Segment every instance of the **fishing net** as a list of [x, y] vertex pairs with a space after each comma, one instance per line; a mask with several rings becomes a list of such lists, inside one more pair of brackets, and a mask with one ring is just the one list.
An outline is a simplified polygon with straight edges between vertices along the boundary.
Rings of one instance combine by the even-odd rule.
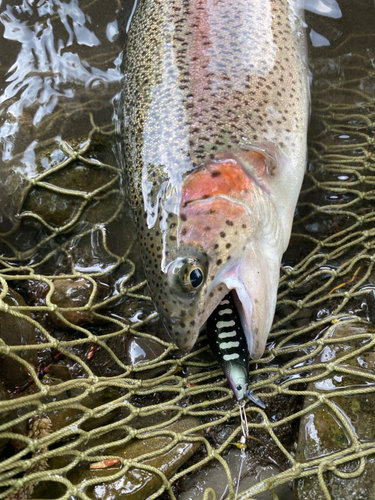
[[[241, 428], [239, 410], [225, 377], [210, 353], [204, 330], [193, 352], [182, 353], [168, 340], [148, 295], [136, 241], [123, 192], [121, 173], [113, 154], [113, 125], [97, 123], [95, 112], [72, 108], [69, 124], [79, 123], [82, 139], [41, 142], [33, 176], [14, 166], [24, 157], [15, 155], [7, 187], [10, 207], [16, 198], [18, 217], [4, 216], [2, 223], [0, 272], [0, 357], [2, 374], [0, 389], [0, 498], [15, 499], [38, 498], [90, 499], [105, 498], [184, 498], [234, 498], [239, 481], [238, 499], [350, 498], [349, 490], [361, 491], [361, 498], [370, 498], [375, 451], [374, 343], [375, 302], [372, 296], [374, 259], [375, 137], [374, 63], [370, 53], [356, 53], [350, 46], [345, 54], [314, 62], [313, 105], [308, 170], [298, 205], [291, 242], [283, 260], [276, 314], [267, 349], [261, 361], [251, 363], [251, 388], [267, 404], [264, 410], [248, 402], [246, 410], [250, 436], [244, 452], [240, 450]], [[97, 102], [94, 90], [90, 107]], [[60, 123], [67, 123], [65, 109]], [[220, 481], [229, 486], [221, 490]]]

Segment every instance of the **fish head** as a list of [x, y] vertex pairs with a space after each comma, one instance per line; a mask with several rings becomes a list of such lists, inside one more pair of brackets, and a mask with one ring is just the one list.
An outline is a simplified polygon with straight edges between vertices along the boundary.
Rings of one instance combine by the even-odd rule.
[[[262, 355], [274, 314], [281, 256], [289, 237], [296, 203], [305, 168], [307, 116], [309, 107], [305, 41], [300, 18], [292, 0], [261, 1], [257, 0], [178, 2], [144, 0], [138, 3], [129, 31], [124, 59], [124, 82], [122, 131], [129, 198], [137, 221], [143, 261], [151, 296], [166, 327], [180, 348], [187, 351], [192, 348], [204, 323], [223, 297], [231, 291], [235, 297], [247, 338], [249, 353], [254, 359]], [[281, 155], [274, 154], [275, 162], [265, 161], [265, 152], [272, 156], [272, 150], [282, 149]], [[287, 156], [281, 171], [278, 157]], [[268, 150], [265, 143], [273, 145]]]
[[[273, 321], [279, 277], [280, 254], [280, 230], [277, 213], [271, 196], [259, 181], [260, 177], [255, 171], [250, 175], [239, 158], [232, 155], [211, 161], [202, 168], [187, 175], [182, 188], [180, 211], [173, 229], [174, 250], [167, 253], [174, 256], [166, 266], [166, 277], [157, 307], [165, 326], [181, 349], [187, 351], [192, 349], [203, 326], [225, 295], [232, 291], [245, 333], [250, 356], [256, 360], [263, 354], [268, 334]], [[259, 160], [257, 153], [252, 155], [252, 165]]]

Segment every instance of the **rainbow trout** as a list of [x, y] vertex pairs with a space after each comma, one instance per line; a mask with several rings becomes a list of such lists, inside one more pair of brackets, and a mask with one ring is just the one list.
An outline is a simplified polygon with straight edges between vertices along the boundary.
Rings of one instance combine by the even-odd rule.
[[304, 173], [306, 158], [306, 136], [309, 105], [308, 84], [302, 23], [291, 0], [139, 0], [127, 37], [124, 62], [125, 72], [122, 130], [128, 190], [137, 226], [146, 276], [155, 305], [167, 329], [181, 349], [190, 351], [209, 316], [228, 293], [232, 293], [244, 330], [250, 355], [254, 360], [263, 354], [275, 311], [281, 257], [288, 244], [294, 212]]

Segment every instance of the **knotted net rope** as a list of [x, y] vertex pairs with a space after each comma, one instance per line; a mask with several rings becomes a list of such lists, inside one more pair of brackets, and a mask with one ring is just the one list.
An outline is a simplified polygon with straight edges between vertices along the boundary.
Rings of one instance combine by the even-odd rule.
[[[0, 499], [42, 498], [83, 499], [99, 498], [100, 486], [137, 475], [154, 484], [143, 498], [179, 498], [189, 477], [215, 464], [228, 478], [227, 498], [234, 498], [238, 478], [225, 459], [241, 437], [239, 410], [226, 380], [209, 352], [204, 331], [193, 353], [183, 354], [165, 337], [147, 291], [134, 233], [128, 221], [120, 171], [112, 152], [113, 126], [98, 127], [92, 114], [89, 120], [91, 129], [83, 141], [63, 141], [50, 147], [61, 155], [51, 168], [39, 170], [22, 194], [18, 219], [1, 237], [0, 282], [0, 318], [3, 325], [15, 332], [13, 341], [0, 340], [2, 370], [19, 370], [21, 382], [16, 388], [0, 391], [0, 444], [4, 458], [0, 463]], [[371, 56], [349, 53], [331, 63], [324, 59], [315, 62], [313, 90], [313, 114], [309, 143], [309, 164], [297, 211], [290, 246], [283, 259], [277, 309], [268, 347], [261, 361], [251, 363], [251, 388], [266, 404], [265, 411], [250, 404], [246, 406], [250, 437], [246, 452], [248, 460], [265, 465], [275, 463], [274, 473], [238, 494], [238, 498], [255, 499], [266, 490], [274, 499], [283, 498], [279, 486], [293, 483], [298, 498], [308, 498], [304, 485], [317, 494], [314, 498], [332, 498], [335, 479], [357, 479], [364, 472], [375, 449], [375, 438], [370, 431], [364, 439], [353, 415], [359, 415], [357, 405], [372, 407], [375, 375], [372, 358], [375, 336], [369, 295], [374, 286], [375, 102], [373, 91], [375, 73]], [[338, 439], [331, 436], [324, 452], [313, 451], [307, 439], [300, 438], [312, 422], [327, 415], [336, 423]], [[166, 470], [156, 464], [180, 445], [195, 451], [182, 466]], [[152, 341], [156, 355], [139, 363], [130, 363], [129, 345], [133, 338], [144, 345]], [[38, 208], [38, 192], [47, 204], [67, 201], [59, 221]], [[64, 182], [71, 172], [82, 172], [81, 184]], [[215, 498], [214, 485], [205, 485], [204, 499]], [[339, 401], [351, 402], [353, 413], [343, 411]], [[92, 466], [114, 464], [102, 475]], [[39, 235], [34, 245], [22, 234]], [[21, 343], [25, 330], [32, 342]], [[152, 448], [140, 444], [155, 438]], [[190, 422], [185, 428], [177, 425], [181, 421]], [[127, 454], [118, 450], [133, 449]]]

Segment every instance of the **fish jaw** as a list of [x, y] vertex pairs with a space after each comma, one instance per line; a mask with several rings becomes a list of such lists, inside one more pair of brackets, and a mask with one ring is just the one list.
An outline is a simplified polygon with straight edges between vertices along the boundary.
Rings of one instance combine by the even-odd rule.
[[[167, 316], [163, 310], [159, 311], [160, 316], [167, 331], [172, 337], [179, 349], [186, 352], [190, 352], [193, 348], [203, 327], [212, 313], [221, 301], [229, 292], [225, 284], [220, 283], [213, 292], [208, 293], [206, 288], [202, 292], [199, 298], [192, 297], [191, 301], [184, 301], [183, 305], [179, 302], [175, 314]], [[187, 315], [182, 317], [178, 314], [178, 309], [182, 309]]]
[[258, 359], [263, 355], [268, 335], [272, 325], [276, 305], [280, 264], [279, 259], [263, 249], [259, 244], [253, 243], [248, 245], [240, 262], [234, 267], [225, 272], [221, 278], [222, 283], [233, 292], [234, 299], [246, 337], [249, 353], [252, 359]]
[[163, 316], [166, 329], [172, 334], [179, 348], [185, 351], [190, 351], [193, 347], [201, 330], [210, 316], [224, 297], [232, 291], [237, 310], [239, 314], [246, 338], [249, 354], [252, 359], [258, 359], [263, 355], [268, 335], [272, 325], [276, 303], [279, 279], [280, 257], [277, 249], [263, 248], [257, 241], [247, 245], [241, 255], [235, 259], [238, 261], [222, 267], [209, 287], [207, 287], [201, 298], [197, 307], [194, 323], [188, 335], [174, 335], [174, 331], [179, 328], [181, 323], [176, 316], [169, 321]]
[[[252, 359], [258, 359], [263, 355], [268, 335], [272, 325], [276, 304], [279, 279], [280, 260], [282, 255], [277, 237], [272, 246], [267, 239], [260, 239], [247, 244], [243, 250], [230, 261], [220, 266], [216, 271], [215, 277], [209, 285], [202, 291], [200, 298], [194, 306], [194, 298], [190, 304], [186, 303], [186, 312], [192, 307], [194, 311], [189, 314], [194, 317], [194, 324], [186, 334], [175, 335], [175, 331], [180, 331], [181, 322], [177, 315], [169, 319], [162, 315], [165, 327], [172, 335], [179, 348], [185, 351], [190, 351], [193, 347], [201, 330], [210, 316], [225, 296], [232, 291], [235, 303], [246, 338], [249, 354]], [[211, 262], [211, 273], [215, 267], [215, 263]]]

